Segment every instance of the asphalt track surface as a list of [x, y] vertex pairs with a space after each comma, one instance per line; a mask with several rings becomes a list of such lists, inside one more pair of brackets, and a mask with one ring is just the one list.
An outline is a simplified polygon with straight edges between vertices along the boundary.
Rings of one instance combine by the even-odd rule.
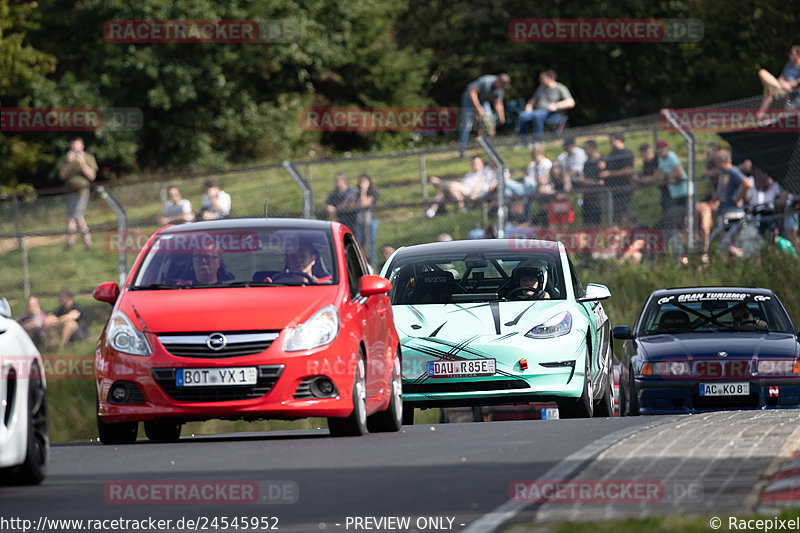
[[[509, 503], [509, 488], [515, 480], [558, 476], [571, 477], [602, 451], [632, 435], [641, 435], [686, 417], [668, 417], [492, 422], [404, 426], [399, 433], [332, 439], [325, 430], [246, 433], [212, 436], [185, 437], [176, 443], [154, 443], [141, 440], [133, 445], [105, 446], [95, 442], [53, 445], [48, 479], [39, 487], [0, 487], [0, 531], [23, 531], [22, 523], [2, 523], [2, 518], [28, 519], [32, 531], [85, 531], [92, 524], [52, 524], [53, 519], [130, 520], [160, 519], [173, 521], [166, 527], [106, 522], [102, 530], [264, 531], [276, 525], [279, 531], [317, 532], [374, 531], [492, 531], [505, 525], [533, 520], [537, 505], [517, 505], [510, 516], [486, 520]], [[176, 484], [188, 490], [214, 486], [216, 491], [187, 502], [190, 491], [179, 501], [167, 501]], [[254, 485], [259, 503], [250, 499]], [[244, 494], [234, 492], [244, 486]]]

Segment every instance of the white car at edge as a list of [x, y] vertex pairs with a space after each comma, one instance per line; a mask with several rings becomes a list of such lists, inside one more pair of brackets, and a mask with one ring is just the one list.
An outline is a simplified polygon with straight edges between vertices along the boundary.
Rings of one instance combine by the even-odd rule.
[[7, 301], [3, 298], [0, 302], [0, 484], [38, 484], [44, 479], [49, 455], [49, 436], [45, 378], [43, 361], [35, 345], [22, 327], [11, 318], [11, 312]]

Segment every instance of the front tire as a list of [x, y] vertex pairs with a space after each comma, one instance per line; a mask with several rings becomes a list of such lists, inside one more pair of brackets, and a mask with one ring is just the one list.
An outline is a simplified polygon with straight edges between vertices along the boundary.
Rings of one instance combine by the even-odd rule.
[[0, 470], [0, 477], [12, 484], [32, 485], [41, 483], [46, 475], [49, 452], [49, 435], [47, 402], [41, 372], [38, 364], [34, 364], [31, 369], [28, 392], [27, 425], [26, 456], [24, 462], [19, 466]]
[[182, 424], [176, 421], [167, 419], [168, 420], [155, 420], [147, 421], [143, 422], [145, 434], [150, 441], [164, 442], [175, 442], [179, 440], [182, 428]]
[[577, 400], [573, 399], [565, 399], [558, 402], [559, 412], [559, 418], [591, 418], [593, 415], [593, 388], [591, 376], [591, 365], [590, 352], [587, 346], [585, 358], [585, 373], [582, 394]]
[[369, 432], [395, 432], [399, 430], [403, 424], [404, 412], [402, 393], [402, 386], [401, 363], [399, 353], [394, 357], [391, 384], [391, 397], [388, 405], [385, 410], [372, 415], [367, 418], [367, 427]]
[[636, 392], [634, 374], [632, 366], [629, 371], [628, 402], [627, 400], [628, 412], [628, 416], [640, 416], [640, 409], [638, 395]]
[[613, 381], [613, 368], [608, 374], [604, 392], [602, 397], [594, 407], [593, 417], [614, 417], [614, 404]]
[[99, 439], [102, 444], [107, 445], [130, 444], [134, 443], [137, 439], [138, 427], [138, 422], [132, 422], [110, 423], [103, 422], [99, 415], [99, 400], [96, 395], [96, 406], [97, 410], [96, 421]]
[[347, 418], [328, 418], [328, 423], [330, 434], [335, 437], [348, 436], [361, 436], [367, 433], [366, 394], [366, 363], [363, 351], [359, 351], [354, 378], [353, 393], [353, 399], [354, 407], [352, 412]]

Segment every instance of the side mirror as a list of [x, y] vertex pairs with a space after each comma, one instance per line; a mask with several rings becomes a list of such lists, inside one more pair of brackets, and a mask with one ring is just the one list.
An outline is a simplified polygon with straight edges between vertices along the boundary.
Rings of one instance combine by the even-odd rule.
[[93, 296], [96, 300], [114, 305], [119, 297], [120, 292], [119, 287], [116, 282], [106, 282], [97, 286], [93, 291]]
[[612, 337], [616, 339], [627, 340], [631, 340], [635, 338], [631, 330], [630, 326], [614, 326], [612, 332]]
[[583, 302], [598, 301], [607, 299], [611, 297], [611, 293], [607, 287], [603, 285], [593, 283], [589, 283], [586, 289], [586, 293], [584, 297], [578, 299], [579, 302]]
[[391, 290], [392, 284], [385, 278], [375, 275], [364, 275], [361, 279], [359, 291], [360, 295], [366, 297], [374, 295], [387, 293]]
[[7, 318], [12, 318], [12, 313], [10, 305], [6, 298], [2, 298], [0, 301], [0, 316]]

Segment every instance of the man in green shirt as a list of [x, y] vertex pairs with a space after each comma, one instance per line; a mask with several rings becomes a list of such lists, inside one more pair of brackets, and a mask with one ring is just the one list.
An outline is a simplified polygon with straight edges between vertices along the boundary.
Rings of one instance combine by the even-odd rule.
[[95, 158], [84, 151], [84, 141], [80, 138], [75, 138], [70, 143], [70, 148], [60, 166], [59, 177], [65, 183], [67, 208], [67, 248], [73, 247], [76, 238], [77, 230], [80, 229], [85, 247], [90, 250], [92, 244], [90, 231], [84, 217], [84, 213], [89, 201], [91, 183], [95, 180], [98, 168]]

